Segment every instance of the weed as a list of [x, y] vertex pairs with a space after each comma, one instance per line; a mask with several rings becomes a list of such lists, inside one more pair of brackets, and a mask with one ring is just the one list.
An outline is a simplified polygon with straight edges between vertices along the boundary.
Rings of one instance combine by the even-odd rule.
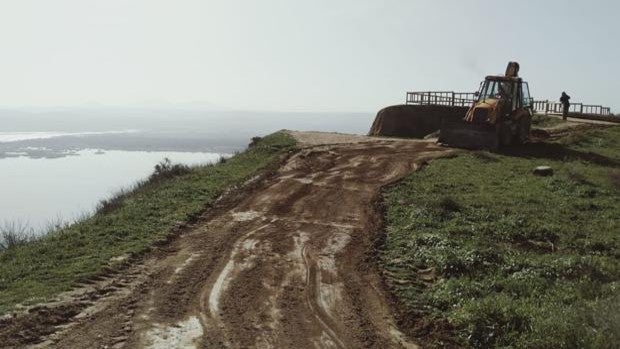
[[[448, 323], [452, 332], [450, 341], [466, 347], [567, 348], [606, 348], [618, 343], [618, 331], [619, 307], [617, 287], [620, 282], [619, 238], [620, 232], [618, 191], [620, 158], [620, 126], [586, 132], [552, 143], [531, 144], [502, 154], [468, 153], [454, 158], [435, 161], [423, 170], [413, 174], [385, 193], [387, 234], [381, 253], [382, 266], [397, 278], [409, 277], [410, 283], [394, 283], [393, 290], [405, 307], [405, 313], [421, 314], [413, 320], [412, 332], [439, 346], [444, 342], [446, 333], [414, 332], [420, 323]], [[556, 171], [553, 177], [542, 178], [531, 175], [531, 170], [540, 165], [549, 165]], [[435, 270], [442, 276], [434, 283], [419, 279], [417, 271], [423, 268]], [[605, 341], [608, 332], [616, 341]]]
[[567, 122], [557, 117], [540, 114], [535, 114], [532, 118], [532, 125], [536, 127], [550, 127], [561, 124]]
[[461, 205], [452, 198], [453, 197], [448, 196], [444, 196], [438, 201], [437, 205], [441, 212], [445, 215], [452, 213], [461, 211]]
[[[145, 187], [151, 186], [152, 187], [163, 181], [168, 180], [175, 177], [179, 177], [187, 174], [191, 172], [191, 168], [189, 166], [182, 164], [173, 164], [169, 158], [164, 158], [162, 161], [155, 165], [153, 173], [145, 180], [138, 181], [128, 188], [123, 188], [113, 194], [108, 198], [101, 200], [94, 211], [98, 214], [107, 214], [119, 209], [123, 204], [127, 198], [133, 195], [140, 190], [145, 190]], [[220, 158], [220, 163], [223, 163]]]
[[133, 186], [129, 188], [124, 188], [111, 195], [109, 198], [102, 199], [97, 205], [95, 211], [98, 214], [102, 214], [104, 215], [112, 212], [120, 208], [127, 197], [136, 191], [139, 187], [143, 186], [145, 182], [138, 182]]
[[[144, 253], [155, 243], [166, 239], [177, 222], [193, 220], [221, 195], [228, 188], [241, 185], [259, 171], [272, 164], [285, 152], [296, 147], [293, 138], [284, 133], [275, 133], [264, 138], [254, 147], [236, 155], [225, 162], [215, 165], [189, 167], [173, 165], [168, 160], [158, 164], [152, 176], [147, 180], [117, 194], [100, 204], [96, 214], [53, 232], [33, 241], [19, 234], [9, 233], [9, 248], [0, 251], [0, 314], [7, 312], [17, 304], [33, 304], [44, 301], [72, 287], [81, 281], [94, 277], [102, 273], [115, 257]], [[8, 231], [22, 231], [13, 228]]]
[[0, 251], [14, 249], [27, 243], [34, 240], [34, 233], [33, 229], [29, 227], [27, 223], [19, 221], [14, 222], [4, 222], [0, 227]]
[[486, 151], [475, 151], [471, 153], [479, 159], [485, 162], [498, 162], [499, 160], [498, 158], [494, 156], [490, 153]]
[[190, 167], [186, 165], [182, 164], [173, 164], [169, 158], [164, 158], [164, 160], [159, 163], [155, 165], [154, 172], [148, 177], [148, 182], [152, 183], [189, 173], [190, 171]]
[[620, 169], [612, 169], [610, 170], [609, 171], [609, 178], [612, 185], [616, 190], [620, 190]]

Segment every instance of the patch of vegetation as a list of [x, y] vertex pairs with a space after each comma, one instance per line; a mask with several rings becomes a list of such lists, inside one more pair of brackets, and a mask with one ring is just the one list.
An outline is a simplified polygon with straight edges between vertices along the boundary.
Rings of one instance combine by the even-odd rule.
[[32, 229], [28, 225], [23, 222], [4, 222], [0, 227], [0, 251], [8, 249], [12, 249], [22, 245], [26, 244], [34, 239], [34, 233]]
[[551, 127], [564, 123], [568, 122], [559, 117], [552, 116], [541, 114], [534, 114], [532, 118], [532, 127], [545, 128]]
[[[169, 158], [165, 158], [161, 162], [155, 165], [153, 173], [145, 180], [139, 181], [129, 188], [123, 188], [110, 197], [105, 199], [101, 200], [97, 206], [96, 211], [99, 214], [105, 214], [113, 211], [119, 208], [124, 203], [125, 199], [146, 186], [153, 186], [166, 180], [190, 173], [192, 170], [189, 166], [182, 164], [173, 164]], [[219, 162], [222, 162], [223, 157], [221, 157]]]
[[[507, 153], [465, 153], [455, 158], [438, 160], [386, 191], [387, 236], [381, 254], [381, 261], [395, 293], [402, 302], [411, 331], [438, 346], [542, 348], [613, 348], [620, 344], [620, 191], [618, 176], [620, 168], [620, 126], [586, 132], [580, 137], [572, 137], [559, 142], [530, 144]], [[550, 177], [532, 176], [532, 170], [538, 165], [550, 165], [556, 173]]]
[[101, 274], [104, 268], [114, 264], [115, 257], [134, 255], [142, 253], [155, 243], [166, 239], [177, 222], [191, 221], [207, 208], [225, 189], [239, 185], [279, 159], [281, 155], [295, 147], [295, 140], [287, 134], [279, 132], [263, 138], [247, 150], [217, 164], [190, 168], [165, 161], [157, 165], [154, 173], [149, 179], [136, 185], [132, 190], [122, 192], [110, 199], [103, 201], [94, 215], [74, 224], [58, 229], [35, 241], [17, 239], [0, 252], [0, 314], [7, 312], [17, 304], [32, 304], [44, 301], [61, 292], [66, 291], [78, 283]]

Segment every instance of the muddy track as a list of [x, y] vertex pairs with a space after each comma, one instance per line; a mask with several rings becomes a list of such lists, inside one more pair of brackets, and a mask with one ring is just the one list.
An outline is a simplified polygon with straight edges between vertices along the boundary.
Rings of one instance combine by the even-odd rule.
[[[447, 155], [451, 151], [428, 142], [360, 138], [356, 141], [339, 142], [339, 136], [314, 142], [308, 134], [295, 134], [306, 147], [294, 154], [273, 174], [261, 180], [243, 194], [211, 210], [178, 237], [145, 256], [140, 263], [131, 263], [123, 272], [112, 275], [89, 286], [92, 292], [84, 292], [53, 308], [32, 312], [39, 316], [24, 320], [5, 321], [5, 330], [0, 330], [3, 345], [69, 348], [171, 348], [179, 347], [232, 348], [413, 348], [418, 347], [397, 329], [373, 260], [373, 245], [379, 237], [381, 217], [375, 208], [380, 188], [401, 178], [431, 159]], [[54, 322], [44, 315], [55, 314]]]

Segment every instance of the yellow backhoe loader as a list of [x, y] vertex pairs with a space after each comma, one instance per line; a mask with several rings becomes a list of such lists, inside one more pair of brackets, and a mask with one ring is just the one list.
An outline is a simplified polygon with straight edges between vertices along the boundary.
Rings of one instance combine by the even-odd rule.
[[487, 76], [476, 93], [476, 100], [470, 108], [464, 118], [444, 118], [440, 127], [439, 142], [449, 146], [474, 149], [494, 149], [528, 141], [533, 111], [528, 84], [518, 76], [519, 64], [515, 62], [510, 62], [504, 76]]

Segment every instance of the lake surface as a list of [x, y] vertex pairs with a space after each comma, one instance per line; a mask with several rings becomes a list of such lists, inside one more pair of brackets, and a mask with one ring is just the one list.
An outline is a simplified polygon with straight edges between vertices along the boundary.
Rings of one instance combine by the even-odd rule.
[[71, 221], [83, 214], [91, 213], [98, 201], [123, 188], [127, 188], [137, 181], [148, 177], [153, 171], [154, 165], [167, 157], [175, 163], [182, 163], [190, 165], [211, 163], [219, 160], [221, 154], [196, 152], [166, 152], [81, 150], [72, 155], [58, 158], [30, 158], [25, 156], [0, 159], [0, 222], [15, 222], [26, 223], [37, 231], [41, 230], [50, 222], [58, 220]]
[[263, 136], [282, 129], [325, 131], [360, 134], [367, 132], [374, 117], [372, 113], [318, 113], [296, 112], [292, 113], [177, 110], [125, 110], [121, 109], [89, 110], [70, 109], [32, 112], [0, 110], [0, 226], [6, 222], [26, 223], [39, 232], [50, 222], [73, 220], [81, 215], [91, 213], [99, 201], [151, 174], [155, 165], [168, 156], [173, 162], [192, 165], [217, 161], [220, 157], [245, 149], [252, 136]]

